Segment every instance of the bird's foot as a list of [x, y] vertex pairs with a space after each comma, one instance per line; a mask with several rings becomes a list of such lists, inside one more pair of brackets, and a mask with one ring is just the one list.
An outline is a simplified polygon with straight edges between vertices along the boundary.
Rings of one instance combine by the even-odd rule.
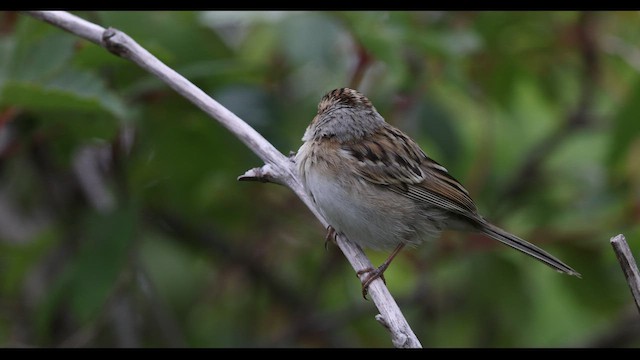
[[367, 300], [368, 288], [371, 283], [375, 280], [379, 278], [386, 284], [386, 281], [384, 277], [384, 272], [387, 268], [389, 264], [383, 263], [380, 267], [376, 268], [368, 268], [361, 270], [357, 271], [358, 278], [359, 277], [364, 274], [368, 274], [368, 276], [362, 280], [362, 294], [364, 299]]
[[337, 244], [336, 239], [336, 234], [337, 236], [335, 229], [330, 225], [328, 226], [327, 227], [327, 233], [325, 237], [325, 241], [324, 246], [325, 246], [325, 250], [328, 250], [328, 243], [331, 242], [335, 244]]

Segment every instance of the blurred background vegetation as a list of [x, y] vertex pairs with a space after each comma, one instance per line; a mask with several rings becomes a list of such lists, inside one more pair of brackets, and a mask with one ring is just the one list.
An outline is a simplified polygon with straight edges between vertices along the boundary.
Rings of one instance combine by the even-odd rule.
[[[353, 86], [368, 96], [387, 121], [410, 133], [431, 156], [446, 166], [470, 191], [484, 216], [554, 254], [583, 274], [582, 279], [561, 275], [514, 250], [477, 235], [448, 232], [438, 241], [401, 253], [386, 274], [387, 284], [424, 347], [640, 347], [640, 321], [622, 272], [608, 241], [611, 236], [624, 232], [637, 259], [640, 255], [640, 12], [217, 12], [76, 12], [86, 20], [120, 29], [257, 129], [284, 154], [295, 151], [322, 95], [335, 87]], [[325, 230], [291, 191], [279, 185], [237, 182], [235, 177], [263, 163], [223, 128], [147, 72], [89, 42], [21, 13], [0, 12], [0, 347], [390, 347], [389, 334], [374, 320], [375, 306], [361, 297], [359, 280], [336, 246], [323, 247]], [[367, 251], [374, 263], [382, 263], [387, 253]]]

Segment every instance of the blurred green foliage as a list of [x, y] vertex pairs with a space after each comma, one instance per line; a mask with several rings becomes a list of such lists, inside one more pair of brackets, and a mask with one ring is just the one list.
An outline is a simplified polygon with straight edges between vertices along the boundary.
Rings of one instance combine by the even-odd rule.
[[[388, 121], [408, 132], [470, 190], [484, 216], [558, 256], [583, 274], [582, 280], [558, 274], [519, 253], [477, 235], [448, 232], [441, 239], [401, 253], [385, 275], [388, 285], [424, 347], [639, 347], [640, 329], [628, 286], [607, 240], [622, 232], [640, 259], [640, 55], [638, 12], [124, 12], [77, 12], [85, 19], [123, 31], [258, 130], [284, 154], [295, 150], [322, 94], [336, 87], [352, 86], [366, 94]], [[324, 230], [299, 200], [283, 186], [236, 182], [236, 177], [262, 162], [222, 127], [147, 72], [89, 42], [21, 13], [0, 12], [0, 346], [147, 347], [391, 347], [388, 333], [374, 320], [375, 306], [360, 297], [360, 284], [336, 247], [323, 248]], [[368, 251], [375, 264], [388, 254]]]

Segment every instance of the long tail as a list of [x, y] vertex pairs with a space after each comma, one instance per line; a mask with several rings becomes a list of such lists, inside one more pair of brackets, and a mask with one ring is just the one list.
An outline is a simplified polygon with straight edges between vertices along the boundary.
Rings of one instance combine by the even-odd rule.
[[479, 230], [490, 237], [499, 241], [522, 252], [535, 258], [560, 272], [576, 276], [580, 278], [582, 276], [573, 269], [561, 261], [540, 248], [514, 235], [507, 232], [483, 219], [480, 222]]

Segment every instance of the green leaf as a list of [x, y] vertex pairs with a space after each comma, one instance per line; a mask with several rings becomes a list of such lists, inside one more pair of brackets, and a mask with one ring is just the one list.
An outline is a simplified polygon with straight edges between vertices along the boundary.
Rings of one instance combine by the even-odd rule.
[[77, 40], [73, 37], [63, 34], [53, 34], [43, 38], [23, 51], [16, 52], [12, 62], [13, 68], [12, 78], [23, 81], [36, 80], [40, 80], [52, 75], [61, 70], [70, 60], [73, 54], [74, 44]]
[[70, 311], [82, 323], [86, 323], [96, 316], [107, 300], [126, 262], [134, 238], [137, 219], [134, 207], [130, 206], [105, 214], [89, 213], [80, 226], [83, 232], [80, 238], [82, 242], [77, 253], [63, 273], [57, 280], [44, 303], [40, 307], [38, 317], [40, 334], [46, 333], [46, 328], [51, 326], [52, 317], [58, 307]]
[[37, 110], [96, 111], [105, 111], [117, 118], [124, 119], [129, 116], [129, 112], [122, 100], [105, 88], [103, 80], [89, 72], [66, 69], [56, 76], [45, 82], [25, 81], [7, 81], [0, 91], [0, 105], [6, 105], [17, 106], [29, 109]]
[[73, 284], [69, 294], [71, 307], [82, 321], [86, 321], [102, 307], [114, 285], [126, 261], [134, 237], [136, 218], [135, 209], [132, 207], [120, 209], [108, 214], [94, 214], [87, 220], [85, 242], [81, 248], [76, 261], [72, 267], [73, 275]]

